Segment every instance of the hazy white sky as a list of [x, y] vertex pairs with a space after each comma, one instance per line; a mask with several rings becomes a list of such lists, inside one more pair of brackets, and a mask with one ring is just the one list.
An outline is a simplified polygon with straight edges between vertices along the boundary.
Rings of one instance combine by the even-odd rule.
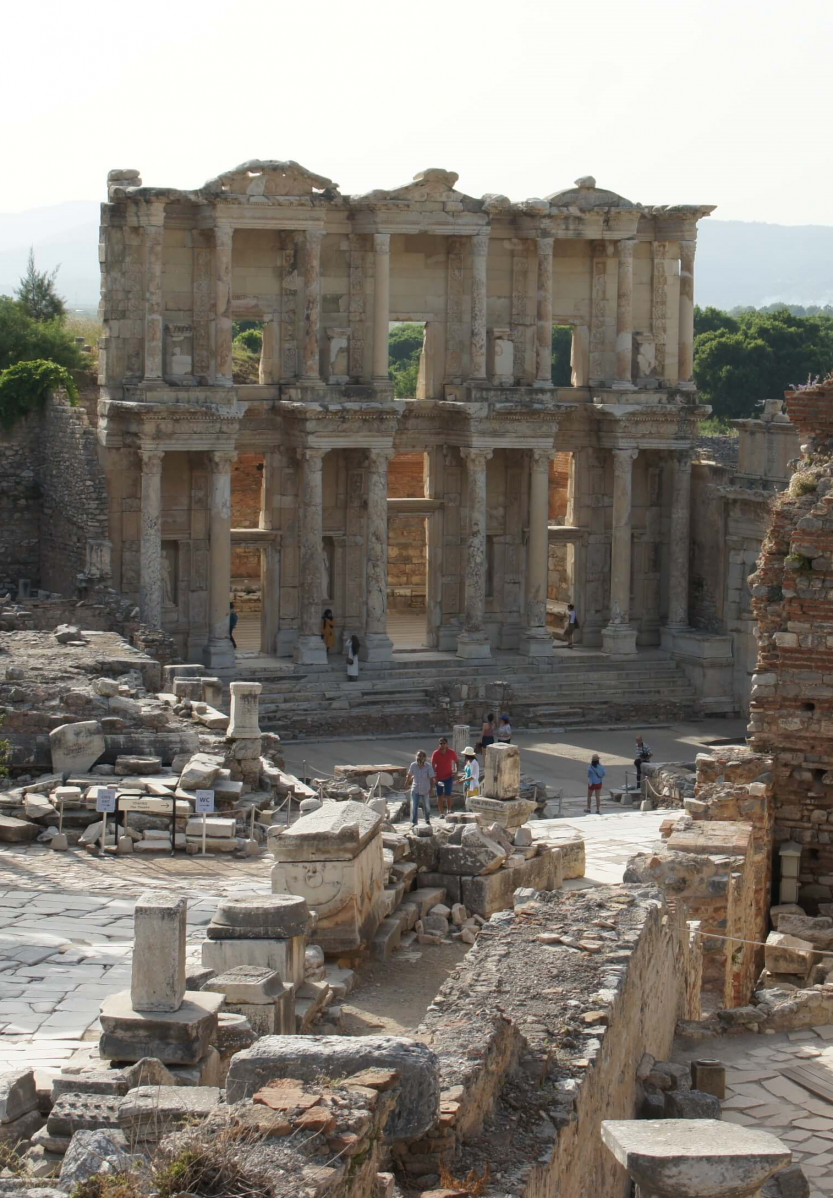
[[345, 193], [402, 184], [428, 165], [456, 170], [466, 193], [502, 192], [515, 199], [551, 193], [587, 173], [601, 184], [642, 203], [714, 203], [721, 219], [833, 224], [833, 144], [831, 121], [833, 6], [829, 0], [529, 0], [418, 0], [337, 0], [143, 0], [135, 5], [119, 0], [42, 0], [4, 6], [0, 91], [4, 126], [0, 142], [0, 212], [12, 212], [74, 199], [104, 199], [106, 174], [111, 167], [140, 168], [145, 184], [192, 187], [249, 158], [292, 158], [337, 182]]

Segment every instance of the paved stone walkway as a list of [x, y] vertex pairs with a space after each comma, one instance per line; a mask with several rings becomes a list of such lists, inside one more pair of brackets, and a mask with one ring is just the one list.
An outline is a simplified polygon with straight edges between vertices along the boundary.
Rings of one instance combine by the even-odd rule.
[[827, 1060], [833, 1069], [833, 1024], [816, 1028], [772, 1035], [735, 1035], [702, 1040], [693, 1049], [677, 1050], [674, 1059], [680, 1062], [703, 1058], [720, 1060], [727, 1066], [727, 1092], [723, 1107], [723, 1120], [768, 1131], [778, 1136], [792, 1149], [794, 1161], [802, 1166], [811, 1187], [811, 1198], [833, 1198], [833, 1105], [824, 1101], [783, 1075], [783, 1070], [809, 1060]]

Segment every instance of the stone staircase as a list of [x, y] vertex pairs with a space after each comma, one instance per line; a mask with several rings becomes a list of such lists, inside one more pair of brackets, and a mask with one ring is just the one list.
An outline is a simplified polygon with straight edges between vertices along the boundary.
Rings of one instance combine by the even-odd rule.
[[555, 658], [552, 669], [541, 671], [519, 656], [507, 654], [483, 664], [463, 662], [449, 654], [399, 659], [378, 668], [366, 667], [357, 681], [347, 682], [340, 667], [313, 672], [257, 663], [242, 671], [240, 662], [231, 676], [261, 682], [260, 722], [262, 729], [276, 731], [285, 739], [376, 733], [448, 731], [454, 722], [480, 723], [485, 709], [509, 711], [514, 728], [580, 726], [593, 723], [689, 717], [697, 713], [696, 693], [677, 663], [657, 653], [626, 661], [615, 661], [600, 654], [565, 653]]

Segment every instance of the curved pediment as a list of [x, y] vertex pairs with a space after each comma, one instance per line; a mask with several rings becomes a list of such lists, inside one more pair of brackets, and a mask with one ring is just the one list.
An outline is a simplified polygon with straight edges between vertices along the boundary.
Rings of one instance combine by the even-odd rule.
[[576, 208], [580, 210], [589, 210], [597, 208], [640, 208], [642, 205], [636, 204], [616, 193], [597, 187], [595, 179], [590, 175], [576, 180], [574, 187], [554, 193], [546, 197], [552, 206]]
[[454, 189], [459, 177], [457, 173], [439, 168], [429, 168], [416, 174], [411, 182], [400, 187], [388, 190], [378, 189], [356, 198], [362, 200], [382, 201], [387, 200], [405, 200], [413, 202], [430, 201], [439, 201], [443, 202], [467, 200], [471, 198]]
[[338, 193], [338, 185], [328, 178], [315, 174], [294, 161], [260, 160], [250, 160], [207, 182], [202, 190], [210, 194], [228, 193], [232, 195], [253, 196], [282, 196], [301, 197], [323, 192]]

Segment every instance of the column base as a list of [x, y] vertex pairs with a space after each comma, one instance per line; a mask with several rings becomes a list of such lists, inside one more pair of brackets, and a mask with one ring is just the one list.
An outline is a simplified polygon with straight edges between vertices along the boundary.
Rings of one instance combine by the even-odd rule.
[[328, 658], [324, 642], [319, 635], [300, 635], [295, 644], [293, 655], [293, 659], [297, 664], [314, 665], [328, 665]]
[[463, 632], [457, 638], [457, 657], [472, 660], [491, 658], [491, 651], [489, 639], [485, 633], [473, 633]]
[[636, 656], [636, 648], [637, 629], [629, 625], [609, 625], [602, 630], [602, 646], [604, 652], [617, 657]]
[[677, 390], [688, 391], [696, 391], [696, 383], [692, 380], [691, 380], [676, 383]]
[[553, 652], [553, 640], [552, 633], [547, 629], [542, 627], [524, 628], [520, 634], [518, 650], [521, 654], [530, 657], [551, 657]]
[[228, 638], [221, 640], [210, 640], [203, 650], [203, 661], [209, 668], [218, 669], [233, 667], [235, 663], [235, 650]]
[[359, 655], [360, 660], [371, 662], [391, 661], [393, 654], [393, 643], [386, 633], [366, 633], [363, 639]]
[[628, 391], [636, 389], [635, 385], [629, 380], [617, 380], [619, 379], [613, 381], [612, 385], [612, 389], [615, 390]]
[[679, 624], [666, 624], [660, 628], [660, 645], [663, 650], [670, 652], [674, 652], [678, 647], [677, 637], [681, 635], [684, 635], [693, 631], [689, 625]]

